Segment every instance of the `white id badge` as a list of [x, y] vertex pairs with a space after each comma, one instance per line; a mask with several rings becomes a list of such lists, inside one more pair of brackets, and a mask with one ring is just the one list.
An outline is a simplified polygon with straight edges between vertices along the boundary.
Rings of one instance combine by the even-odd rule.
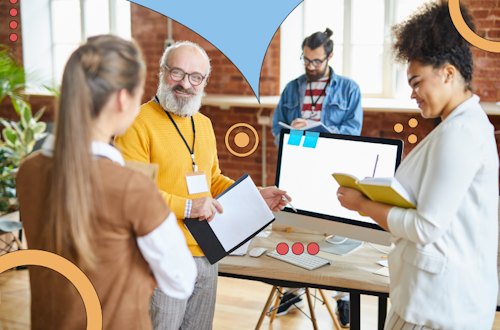
[[190, 195], [198, 194], [203, 193], [209, 192], [205, 171], [198, 171], [196, 172], [186, 172], [185, 174], [188, 191]]

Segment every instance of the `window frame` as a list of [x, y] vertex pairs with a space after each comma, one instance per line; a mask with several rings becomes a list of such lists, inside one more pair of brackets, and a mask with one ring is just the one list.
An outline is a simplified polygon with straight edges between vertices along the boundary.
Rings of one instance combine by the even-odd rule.
[[[363, 98], [383, 98], [390, 99], [397, 98], [396, 83], [397, 64], [395, 64], [391, 54], [392, 40], [390, 30], [392, 26], [396, 23], [397, 15], [397, 8], [399, 0], [384, 0], [384, 33], [382, 65], [382, 93], [365, 93], [361, 90]], [[344, 13], [343, 32], [343, 40], [342, 44], [335, 44], [334, 47], [342, 45], [342, 76], [351, 77], [352, 41], [352, 0], [343, 0]], [[288, 34], [293, 32], [287, 32], [288, 28], [282, 24], [281, 39], [288, 38], [285, 47], [281, 47], [281, 63], [287, 63], [286, 71], [281, 64], [280, 73], [280, 91], [282, 91], [288, 82], [296, 77], [291, 78], [289, 71], [298, 72], [298, 68], [289, 69], [289, 63], [294, 63], [289, 59], [285, 61], [284, 57], [296, 51], [289, 48], [292, 47], [290, 40], [292, 40]], [[307, 16], [302, 4], [295, 9], [299, 11], [295, 18], [295, 25], [301, 25], [302, 35], [294, 37], [295, 43], [293, 47], [299, 47], [306, 36], [305, 29]], [[303, 75], [303, 65], [301, 69]]]
[[[54, 21], [52, 15], [52, 7], [54, 0], [25, 0], [21, 2], [21, 13], [23, 40], [23, 59], [25, 63], [25, 69], [29, 72], [43, 72], [49, 77], [45, 80], [53, 88], [59, 88], [62, 77], [57, 76], [56, 58], [55, 49], [56, 45], [63, 45], [68, 43], [58, 43], [54, 42], [54, 33], [53, 29]], [[108, 6], [109, 23], [108, 34], [118, 35], [126, 39], [131, 39], [131, 22], [128, 23], [126, 29], [120, 29], [118, 15], [120, 13], [118, 1], [122, 1], [124, 6], [130, 6], [130, 2], [125, 0], [109, 0], [101, 2]], [[75, 0], [79, 2], [80, 16], [80, 39], [78, 42], [80, 45], [86, 42], [85, 5], [86, 0]], [[47, 43], [47, 48], [43, 59], [39, 61], [34, 53], [35, 47], [29, 44], [36, 39], [38, 44], [43, 43]], [[25, 91], [31, 95], [52, 95], [49, 91], [41, 89], [32, 89]], [[34, 21], [43, 20], [43, 26], [32, 23], [34, 15], [43, 16]], [[35, 4], [39, 7], [40, 11], [30, 10], [29, 7]], [[129, 9], [127, 9], [127, 16], [123, 19], [131, 19], [131, 14]], [[127, 27], [130, 23], [130, 29]], [[51, 68], [43, 68], [49, 66]]]

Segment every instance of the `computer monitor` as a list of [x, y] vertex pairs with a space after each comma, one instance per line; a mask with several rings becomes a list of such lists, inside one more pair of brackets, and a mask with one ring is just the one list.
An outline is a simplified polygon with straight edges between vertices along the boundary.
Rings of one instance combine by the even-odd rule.
[[[296, 214], [289, 206], [280, 212], [275, 213], [276, 222], [290, 226], [303, 228], [315, 231], [389, 246], [391, 235], [370, 218], [342, 207], [336, 195], [339, 185], [332, 176], [333, 172], [347, 173], [355, 176], [360, 179], [367, 177], [393, 177], [402, 157], [403, 141], [391, 139], [321, 133], [315, 144], [308, 141], [304, 147], [306, 136], [302, 134], [301, 141], [297, 143], [298, 136], [290, 140], [290, 130], [284, 128], [281, 132], [275, 184], [278, 188], [285, 190], [292, 199], [292, 205], [298, 210]], [[314, 141], [314, 137], [309, 138]]]

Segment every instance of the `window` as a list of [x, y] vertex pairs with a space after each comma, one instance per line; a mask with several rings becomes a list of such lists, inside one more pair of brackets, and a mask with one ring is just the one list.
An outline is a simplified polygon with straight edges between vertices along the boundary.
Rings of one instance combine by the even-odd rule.
[[[25, 69], [29, 72], [37, 72], [37, 76], [41, 75], [48, 84], [55, 86], [60, 85], [64, 68], [67, 61], [72, 52], [90, 36], [102, 34], [114, 34], [130, 40], [131, 36], [130, 2], [125, 0], [22, 0], [21, 5], [23, 44], [23, 57]], [[43, 91], [28, 91], [34, 93], [43, 93]]]
[[304, 68], [299, 59], [302, 52], [301, 45], [304, 38], [315, 32], [324, 31], [328, 26], [334, 33], [332, 37], [334, 42], [334, 56], [330, 64], [336, 73], [352, 78], [358, 83], [364, 97], [407, 98], [410, 94], [410, 89], [406, 81], [406, 69], [395, 65], [391, 53], [391, 27], [405, 18], [427, 0], [305, 0], [291, 13], [281, 26], [281, 78], [280, 85], [282, 91], [289, 81], [304, 73]]

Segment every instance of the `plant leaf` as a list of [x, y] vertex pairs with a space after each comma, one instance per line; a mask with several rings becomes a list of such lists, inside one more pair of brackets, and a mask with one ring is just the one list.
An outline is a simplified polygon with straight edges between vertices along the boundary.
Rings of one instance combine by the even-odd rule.
[[46, 109], [46, 106], [43, 107], [38, 111], [37, 112], [33, 118], [38, 122], [38, 121], [41, 117]]
[[23, 101], [22, 106], [20, 106], [20, 111], [21, 123], [23, 127], [24, 128], [28, 128], [30, 120], [32, 117], [31, 107], [25, 101], [24, 103]]
[[12, 129], [6, 128], [2, 131], [2, 135], [6, 143], [10, 145], [14, 146], [17, 138], [16, 134]]
[[[24, 131], [24, 135], [23, 137], [24, 143], [27, 147], [28, 146], [33, 143], [34, 145], [34, 132], [32, 128], [31, 127], [27, 127]], [[27, 153], [29, 153], [28, 151]]]
[[12, 127], [5, 119], [1, 118], [0, 119], [0, 123], [6, 128], [12, 129]]
[[19, 135], [19, 137], [21, 137], [23, 133], [23, 129], [21, 128], [17, 122], [10, 121], [12, 126]]
[[35, 135], [35, 136], [44, 132], [45, 132], [46, 128], [46, 123], [44, 122], [39, 122], [32, 126], [33, 131]]

